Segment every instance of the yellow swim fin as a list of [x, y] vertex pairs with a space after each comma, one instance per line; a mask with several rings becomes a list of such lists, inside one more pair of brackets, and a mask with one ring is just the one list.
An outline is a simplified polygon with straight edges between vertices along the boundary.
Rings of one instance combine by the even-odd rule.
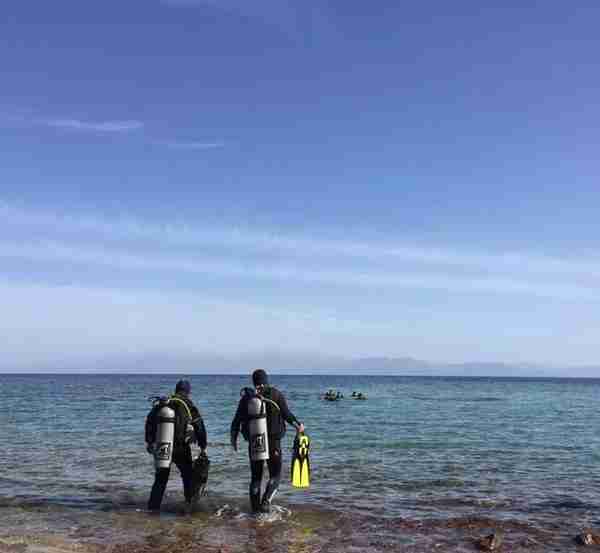
[[310, 447], [310, 441], [307, 435], [303, 433], [297, 435], [294, 442], [293, 455], [292, 459], [291, 472], [292, 486], [300, 488], [306, 488], [310, 486], [310, 462], [308, 454]]

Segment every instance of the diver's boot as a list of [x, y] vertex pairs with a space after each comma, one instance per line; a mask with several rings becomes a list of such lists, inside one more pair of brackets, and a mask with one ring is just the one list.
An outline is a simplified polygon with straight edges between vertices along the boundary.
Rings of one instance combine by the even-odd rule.
[[252, 511], [255, 513], [260, 511], [260, 482], [256, 483], [251, 483], [250, 485], [249, 494]]
[[262, 500], [260, 507], [260, 511], [264, 513], [269, 513], [271, 508], [272, 501], [278, 490], [279, 484], [279, 479], [270, 479], [268, 483], [264, 494]]

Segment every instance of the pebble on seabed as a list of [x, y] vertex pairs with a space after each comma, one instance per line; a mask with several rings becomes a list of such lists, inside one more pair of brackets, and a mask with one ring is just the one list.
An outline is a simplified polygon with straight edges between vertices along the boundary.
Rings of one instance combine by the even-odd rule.
[[503, 541], [503, 534], [501, 531], [497, 531], [485, 537], [478, 540], [477, 544], [481, 550], [488, 551], [494, 551], [500, 548]]

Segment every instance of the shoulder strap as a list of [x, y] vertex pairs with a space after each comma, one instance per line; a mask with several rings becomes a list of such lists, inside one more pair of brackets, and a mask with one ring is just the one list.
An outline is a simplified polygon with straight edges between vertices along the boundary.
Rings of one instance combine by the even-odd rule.
[[193, 418], [189, 407], [185, 401], [179, 398], [172, 396], [171, 396], [168, 401], [169, 402], [176, 402], [184, 406], [185, 409], [191, 421]]
[[[267, 397], [264, 395], [259, 395], [257, 394], [260, 399], [270, 404], [276, 408], [278, 412], [279, 410], [280, 412], [280, 408], [278, 404], [274, 401], [268, 397]], [[267, 391], [269, 396], [270, 394], [269, 388]]]

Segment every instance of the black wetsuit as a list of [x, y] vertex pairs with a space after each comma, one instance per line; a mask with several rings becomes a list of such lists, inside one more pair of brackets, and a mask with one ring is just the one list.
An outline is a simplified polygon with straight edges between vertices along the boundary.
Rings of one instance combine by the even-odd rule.
[[[249, 492], [252, 509], [258, 512], [261, 504], [268, 507], [280, 484], [282, 465], [281, 440], [286, 431], [286, 422], [293, 425], [300, 425], [299, 421], [289, 409], [284, 395], [274, 387], [269, 386], [262, 389], [261, 396], [270, 401], [265, 401], [267, 420], [267, 425], [269, 448], [269, 458], [267, 462], [269, 470], [269, 480], [261, 503], [260, 492], [264, 465], [263, 461], [250, 461], [251, 471], [251, 480]], [[231, 440], [235, 442], [241, 429], [244, 439], [248, 442], [249, 432], [248, 400], [253, 397], [253, 393], [246, 393], [241, 398], [234, 418], [231, 425]]]
[[[186, 502], [190, 502], [192, 498], [192, 482], [193, 462], [190, 444], [185, 442], [185, 436], [188, 422], [193, 426], [198, 444], [202, 450], [207, 447], [207, 435], [204, 423], [199, 411], [189, 398], [181, 394], [175, 394], [171, 396], [175, 401], [171, 400], [168, 406], [175, 410], [176, 419], [172, 461], [177, 467], [181, 474]], [[159, 510], [169, 478], [170, 468], [160, 468], [156, 470], [154, 482], [148, 502], [148, 510]], [[148, 416], [146, 424], [146, 441], [149, 445], [155, 441], [156, 426], [153, 420], [153, 411]], [[187, 409], [180, 402], [185, 402]], [[188, 412], [188, 408], [191, 415], [191, 420]]]

